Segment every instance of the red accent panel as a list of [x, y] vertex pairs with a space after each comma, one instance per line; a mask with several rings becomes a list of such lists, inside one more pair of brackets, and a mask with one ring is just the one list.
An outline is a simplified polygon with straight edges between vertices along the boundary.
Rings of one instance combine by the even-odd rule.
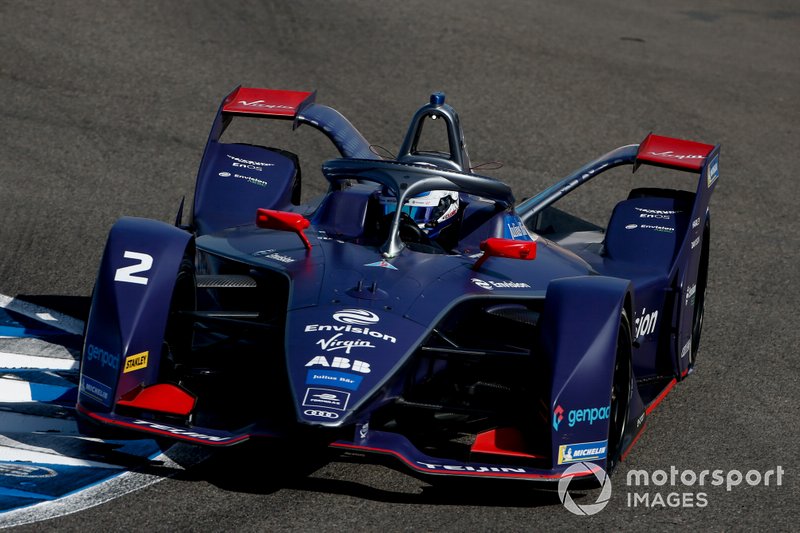
[[700, 172], [705, 160], [715, 146], [696, 142], [649, 134], [640, 145], [637, 155], [637, 165], [642, 162], [677, 169]]
[[646, 409], [646, 414], [650, 414], [663, 400], [677, 383], [677, 379], [673, 379], [657, 397], [653, 401]]
[[313, 93], [309, 92], [289, 91], [240, 87], [223, 102], [223, 112], [229, 113], [272, 116], [276, 117], [293, 118], [307, 100], [311, 103]]
[[530, 458], [541, 458], [542, 456], [529, 454], [524, 452], [526, 448], [523, 438], [518, 429], [511, 427], [503, 427], [484, 432], [477, 435], [476, 439], [471, 448], [471, 453], [480, 453]]
[[477, 271], [485, 261], [490, 257], [500, 257], [525, 260], [533, 260], [536, 256], [536, 241], [526, 241], [498, 238], [489, 238], [480, 243], [480, 248], [484, 253], [472, 268]]
[[196, 398], [176, 385], [168, 384], [157, 384], [143, 389], [133, 400], [121, 400], [116, 403], [119, 405], [133, 407], [148, 410], [186, 416], [193, 410], [196, 402]]
[[307, 249], [311, 249], [311, 245], [303, 231], [308, 228], [310, 224], [309, 220], [299, 214], [295, 213], [259, 208], [257, 211], [256, 224], [258, 227], [283, 231], [290, 231], [296, 233], [303, 242]]

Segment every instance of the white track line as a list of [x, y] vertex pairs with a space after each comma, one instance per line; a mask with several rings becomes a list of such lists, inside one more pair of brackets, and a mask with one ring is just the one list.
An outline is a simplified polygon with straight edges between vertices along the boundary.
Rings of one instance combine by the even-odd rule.
[[7, 462], [27, 462], [45, 465], [54, 465], [75, 466], [114, 469], [123, 469], [122, 466], [95, 461], [74, 458], [54, 453], [39, 452], [4, 446], [0, 446], [0, 461]]
[[28, 355], [3, 352], [0, 352], [0, 368], [9, 369], [37, 369], [60, 370], [75, 370], [79, 368], [79, 362], [73, 359], [69, 359], [49, 357], [43, 357]]
[[46, 323], [63, 331], [77, 335], [82, 335], [84, 325], [82, 321], [62, 313], [8, 296], [0, 294], [0, 307]]
[[32, 398], [30, 383], [26, 381], [11, 379], [4, 379], [0, 378], [0, 403], [8, 402], [11, 403], [29, 403], [33, 401]]

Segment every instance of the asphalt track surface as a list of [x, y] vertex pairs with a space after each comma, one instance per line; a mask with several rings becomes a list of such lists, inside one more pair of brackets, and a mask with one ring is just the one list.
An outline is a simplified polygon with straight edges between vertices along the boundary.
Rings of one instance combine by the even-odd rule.
[[[800, 528], [798, 355], [800, 151], [800, 7], [793, 1], [630, 2], [592, 1], [436, 2], [22, 2], [2, 0], [0, 14], [0, 293], [42, 302], [81, 318], [109, 228], [119, 216], [132, 215], [172, 221], [181, 197], [190, 194], [210, 123], [221, 97], [237, 85], [319, 91], [317, 101], [340, 109], [372, 142], [396, 151], [412, 113], [435, 90], [443, 90], [461, 115], [473, 162], [502, 161], [504, 168], [492, 173], [507, 180], [522, 199], [596, 156], [620, 145], [639, 142], [650, 131], [722, 145], [721, 176], [712, 203], [711, 263], [705, 327], [696, 374], [676, 387], [649, 419], [645, 433], [613, 478], [614, 492], [606, 509], [591, 517], [572, 516], [552, 495], [533, 492], [523, 486], [431, 485], [385, 467], [332, 462], [294, 450], [282, 456], [251, 449], [221, 453], [179, 475], [81, 512], [25, 526], [19, 530], [384, 530], [679, 529], [732, 530], [762, 528], [789, 530]], [[706, 507], [629, 507], [625, 473], [630, 469], [769, 470], [781, 465], [785, 471], [781, 486], [650, 488], [649, 493], [707, 492]], [[323, 188], [314, 166], [334, 153], [320, 135], [300, 128], [287, 146], [303, 156], [306, 196]], [[597, 186], [581, 207], [592, 211], [606, 189]], [[598, 491], [589, 491], [578, 503], [593, 503]]]

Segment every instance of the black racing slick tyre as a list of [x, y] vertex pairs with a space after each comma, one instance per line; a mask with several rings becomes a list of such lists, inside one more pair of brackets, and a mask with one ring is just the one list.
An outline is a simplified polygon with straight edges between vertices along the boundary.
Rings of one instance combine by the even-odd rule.
[[189, 362], [193, 342], [194, 330], [194, 322], [190, 314], [196, 309], [196, 280], [194, 262], [187, 254], [181, 262], [177, 275], [170, 306], [164, 338], [164, 354], [168, 363], [162, 370], [161, 378], [167, 381], [176, 381], [179, 368]]
[[606, 471], [610, 476], [621, 458], [623, 441], [627, 427], [632, 389], [632, 343], [630, 323], [626, 314], [623, 310], [620, 320], [612, 385], [609, 419], [609, 434], [607, 449], [607, 462]]
[[702, 243], [702, 250], [698, 269], [698, 273], [693, 314], [691, 348], [689, 364], [689, 369], [692, 370], [695, 365], [701, 337], [704, 317], [705, 296], [707, 284], [708, 275], [710, 240], [710, 221], [707, 220], [704, 229]]

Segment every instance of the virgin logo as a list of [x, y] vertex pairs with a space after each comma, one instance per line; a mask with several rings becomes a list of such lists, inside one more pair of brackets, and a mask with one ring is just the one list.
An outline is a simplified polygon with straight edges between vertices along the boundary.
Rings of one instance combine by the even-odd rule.
[[650, 155], [671, 158], [682, 160], [685, 159], [703, 159], [707, 156], [703, 155], [689, 154], [677, 154], [672, 151], [666, 151], [662, 152], [649, 152]]
[[378, 323], [380, 319], [378, 315], [370, 311], [361, 309], [344, 309], [333, 314], [333, 319], [341, 323], [359, 325], [370, 325]]

